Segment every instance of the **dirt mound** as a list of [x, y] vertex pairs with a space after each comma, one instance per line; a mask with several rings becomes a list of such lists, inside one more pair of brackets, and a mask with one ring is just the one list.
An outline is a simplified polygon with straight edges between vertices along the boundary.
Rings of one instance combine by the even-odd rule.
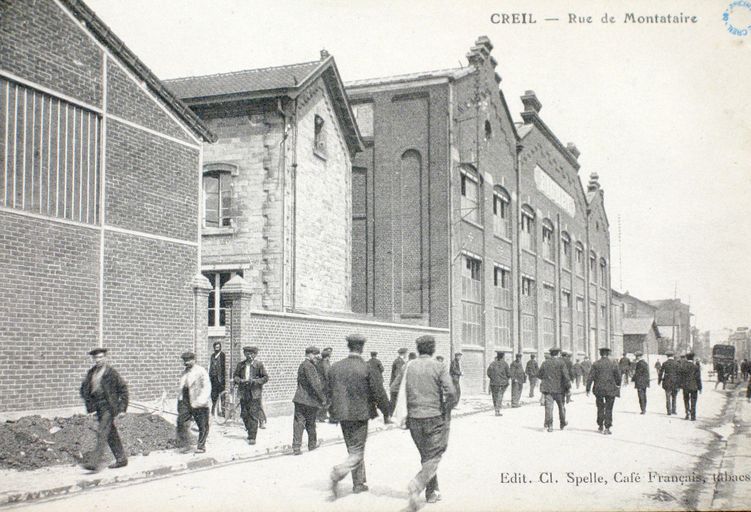
[[[96, 418], [83, 415], [76, 415], [71, 417], [50, 419], [34, 416], [23, 417], [16, 421], [0, 424], [0, 468], [5, 469], [30, 470], [48, 466], [63, 464], [74, 464], [80, 462], [86, 453], [95, 448], [97, 423]], [[175, 448], [175, 427], [163, 418], [147, 413], [140, 414], [127, 414], [122, 418], [115, 420], [124, 448], [129, 455], [143, 454], [148, 455], [151, 451]], [[111, 457], [109, 449], [105, 453]]]

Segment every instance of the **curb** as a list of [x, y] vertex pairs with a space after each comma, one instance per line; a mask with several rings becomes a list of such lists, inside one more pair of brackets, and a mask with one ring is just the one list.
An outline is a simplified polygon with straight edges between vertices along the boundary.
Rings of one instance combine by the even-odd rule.
[[[236, 454], [227, 459], [218, 460], [212, 457], [199, 458], [185, 463], [149, 469], [123, 476], [104, 477], [92, 480], [82, 480], [75, 484], [35, 491], [11, 491], [7, 493], [0, 494], [0, 507], [10, 506], [33, 501], [56, 498], [74, 494], [95, 488], [121, 484], [143, 482], [156, 479], [182, 475], [195, 471], [226, 466], [233, 464], [265, 460], [291, 454], [292, 448], [290, 444], [285, 444], [266, 449], [266, 452], [249, 455]], [[494, 410], [492, 404], [466, 411], [452, 413], [452, 419], [473, 415]], [[395, 425], [378, 425], [369, 435], [376, 435], [386, 431], [399, 430]], [[327, 440], [322, 439], [319, 446], [331, 446], [345, 443], [343, 437], [338, 437]], [[538, 405], [538, 400], [523, 402], [520, 406]], [[508, 402], [504, 401], [504, 408]]]

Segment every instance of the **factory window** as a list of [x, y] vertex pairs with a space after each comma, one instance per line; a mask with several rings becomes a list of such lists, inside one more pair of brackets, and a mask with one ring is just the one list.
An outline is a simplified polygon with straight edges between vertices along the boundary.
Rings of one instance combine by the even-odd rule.
[[465, 255], [462, 270], [462, 340], [464, 343], [477, 345], [481, 344], [481, 324], [483, 316], [482, 307], [481, 274], [481, 260]]
[[554, 259], [554, 248], [553, 233], [554, 229], [552, 223], [548, 219], [544, 219], [542, 229], [542, 244], [543, 256], [545, 259], [552, 260]]
[[510, 200], [509, 194], [504, 190], [498, 187], [495, 188], [493, 202], [494, 226], [494, 234], [502, 238], [512, 239], [511, 223]]
[[521, 244], [522, 248], [533, 252], [536, 250], [535, 235], [535, 214], [531, 207], [525, 205], [522, 207], [521, 218]]
[[589, 261], [590, 282], [597, 283], [597, 257], [595, 253], [591, 251]]
[[226, 325], [228, 321], [228, 311], [230, 304], [226, 301], [222, 295], [221, 290], [226, 283], [233, 277], [237, 275], [243, 277], [243, 271], [223, 271], [219, 272], [203, 272], [203, 274], [209, 281], [212, 287], [211, 291], [208, 298], [208, 327], [221, 327]]
[[215, 170], [205, 171], [203, 177], [204, 211], [204, 227], [228, 227], [232, 225], [231, 213], [232, 199], [232, 175], [229, 169]]
[[562, 258], [562, 264], [563, 268], [571, 270], [572, 257], [571, 250], [571, 240], [569, 235], [564, 231], [561, 236]]
[[480, 224], [481, 219], [480, 202], [480, 187], [479, 178], [474, 170], [464, 166], [461, 170], [461, 201], [460, 205], [461, 211], [461, 218], [467, 220]]
[[601, 258], [600, 263], [600, 283], [602, 287], [607, 287], [607, 264], [605, 260], [606, 259]]
[[575, 248], [575, 258], [576, 272], [579, 276], [584, 274], [583, 251], [584, 251], [583, 246], [580, 242], [577, 242]]

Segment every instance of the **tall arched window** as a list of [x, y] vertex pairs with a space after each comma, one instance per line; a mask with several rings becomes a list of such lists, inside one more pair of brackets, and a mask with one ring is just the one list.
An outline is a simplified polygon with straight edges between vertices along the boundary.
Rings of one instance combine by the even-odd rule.
[[460, 206], [462, 219], [481, 224], [481, 194], [480, 179], [476, 170], [470, 166], [465, 165], [460, 168], [461, 190], [461, 199]]
[[521, 223], [520, 229], [521, 233], [521, 248], [536, 252], [536, 239], [535, 216], [534, 211], [530, 206], [526, 204], [522, 206], [521, 217], [520, 221]]
[[221, 164], [212, 164], [204, 168], [203, 179], [204, 211], [204, 227], [228, 227], [232, 225], [232, 176], [233, 172], [236, 168], [234, 166]]
[[589, 258], [589, 262], [590, 282], [595, 283], [597, 282], [597, 256], [595, 252], [591, 250]]
[[512, 239], [511, 210], [511, 201], [510, 196], [506, 190], [500, 187], [495, 187], [493, 199], [493, 207], [494, 235], [507, 239]]
[[409, 149], [402, 154], [400, 165], [400, 191], [401, 259], [401, 314], [422, 314], [423, 281], [422, 272], [422, 162], [421, 155], [417, 150]]
[[572, 259], [572, 255], [571, 240], [570, 235], [564, 231], [561, 235], [561, 252], [562, 266], [566, 269], [571, 270]]
[[600, 285], [603, 287], [607, 287], [607, 263], [605, 259], [601, 257], [600, 262]]
[[575, 267], [577, 275], [584, 276], [584, 248], [581, 242], [576, 242], [575, 249]]
[[554, 228], [552, 222], [548, 219], [544, 219], [542, 225], [542, 250], [544, 259], [553, 260], [554, 258], [554, 247], [555, 247], [553, 238]]

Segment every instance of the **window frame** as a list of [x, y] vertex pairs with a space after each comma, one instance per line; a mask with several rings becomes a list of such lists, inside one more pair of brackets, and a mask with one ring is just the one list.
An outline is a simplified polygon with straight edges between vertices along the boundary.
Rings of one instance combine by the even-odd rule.
[[[459, 168], [460, 176], [460, 218], [465, 221], [482, 226], [482, 184], [479, 174], [472, 168], [468, 166], [463, 166]], [[467, 186], [469, 181], [474, 188], [475, 192], [475, 200], [470, 199], [467, 191], [471, 189]]]
[[529, 251], [536, 254], [536, 216], [531, 206], [526, 204], [522, 206], [520, 222], [521, 245], [522, 249]]
[[511, 203], [511, 198], [507, 191], [497, 186], [493, 192], [493, 208], [494, 234], [503, 239], [512, 240], [512, 226]]

